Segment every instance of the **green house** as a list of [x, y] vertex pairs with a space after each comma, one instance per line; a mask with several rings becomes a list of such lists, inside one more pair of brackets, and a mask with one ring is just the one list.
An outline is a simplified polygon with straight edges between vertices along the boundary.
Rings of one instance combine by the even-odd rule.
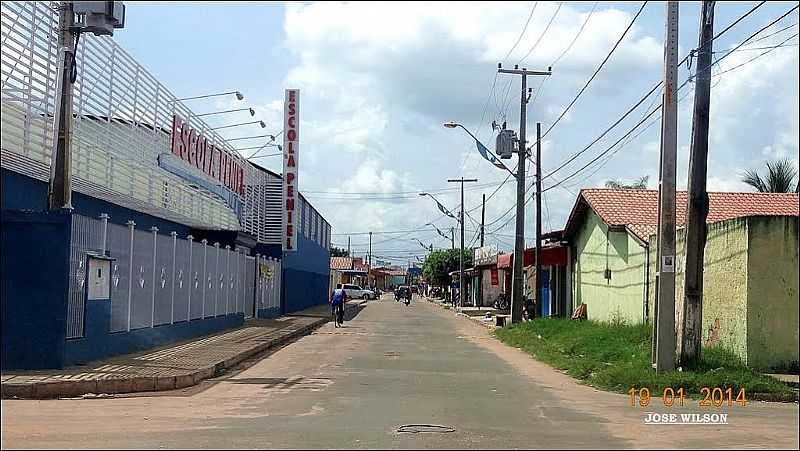
[[[708, 238], [705, 252], [704, 273], [703, 340], [707, 346], [719, 344], [732, 350], [752, 367], [769, 368], [798, 360], [798, 222], [800, 199], [797, 194], [761, 193], [709, 193]], [[658, 192], [654, 190], [612, 189], [585, 189], [580, 192], [565, 227], [564, 236], [571, 248], [570, 267], [573, 309], [586, 303], [588, 319], [606, 322], [642, 323], [650, 320], [654, 311], [657, 270], [655, 266], [658, 201]], [[676, 244], [676, 311], [679, 316], [683, 292], [683, 229], [686, 207], [686, 192], [678, 192], [676, 199], [678, 233]]]

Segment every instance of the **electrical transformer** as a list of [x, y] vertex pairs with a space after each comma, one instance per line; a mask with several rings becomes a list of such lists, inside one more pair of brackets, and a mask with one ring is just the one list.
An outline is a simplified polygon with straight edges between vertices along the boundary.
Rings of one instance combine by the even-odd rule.
[[504, 129], [506, 130], [501, 130], [496, 139], [496, 154], [502, 159], [510, 159], [513, 155], [516, 139], [517, 141], [516, 134], [513, 130]]

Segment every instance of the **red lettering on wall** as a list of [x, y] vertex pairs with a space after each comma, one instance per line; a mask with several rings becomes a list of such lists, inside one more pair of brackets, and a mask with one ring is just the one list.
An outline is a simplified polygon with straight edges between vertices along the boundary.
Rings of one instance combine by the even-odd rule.
[[297, 134], [295, 130], [289, 130], [287, 133], [287, 139], [290, 141], [296, 141], [297, 137]]
[[296, 166], [294, 157], [293, 155], [289, 155], [287, 163], [288, 168], [289, 167], [294, 167]]
[[181, 148], [183, 143], [181, 137], [181, 130], [183, 125], [183, 121], [175, 115], [173, 118], [172, 126], [171, 145], [171, 150], [174, 155], [180, 157], [181, 153]]
[[190, 140], [190, 145], [188, 151], [188, 157], [187, 161], [188, 161], [190, 165], [196, 165], [196, 161], [197, 149], [201, 142], [202, 137], [197, 135], [193, 134]]
[[287, 198], [285, 208], [290, 211], [294, 210], [294, 207], [295, 203], [294, 199]]

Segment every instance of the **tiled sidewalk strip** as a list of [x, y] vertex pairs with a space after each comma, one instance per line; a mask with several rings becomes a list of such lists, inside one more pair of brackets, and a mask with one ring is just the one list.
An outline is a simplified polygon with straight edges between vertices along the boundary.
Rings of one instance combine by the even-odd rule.
[[[148, 352], [117, 357], [99, 362], [89, 368], [73, 368], [61, 370], [36, 371], [2, 374], [2, 398], [44, 399], [51, 398], [76, 397], [87, 394], [113, 394], [180, 389], [194, 385], [205, 379], [211, 378], [249, 358], [306, 334], [330, 321], [329, 306], [323, 305], [291, 315], [271, 320], [250, 320], [241, 328]], [[360, 308], [365, 301], [348, 303], [347, 309]]]

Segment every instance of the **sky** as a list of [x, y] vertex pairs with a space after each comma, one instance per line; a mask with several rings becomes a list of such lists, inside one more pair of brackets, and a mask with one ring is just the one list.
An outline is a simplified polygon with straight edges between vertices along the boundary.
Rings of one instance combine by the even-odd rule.
[[[126, 2], [126, 27], [115, 32], [114, 39], [179, 97], [238, 90], [246, 96], [242, 102], [230, 96], [187, 102], [197, 113], [252, 107], [258, 112], [253, 120], [246, 112], [207, 117], [213, 126], [261, 119], [268, 127], [243, 126], [223, 130], [227, 139], [281, 131], [284, 88], [300, 88], [300, 190], [333, 226], [333, 245], [346, 246], [349, 235], [353, 255], [367, 254], [369, 231], [373, 231], [374, 258], [402, 265], [424, 257], [423, 245], [446, 248], [451, 245], [428, 222], [447, 234], [454, 226], [456, 246], [459, 242], [457, 221], [441, 214], [431, 198], [417, 193], [429, 192], [455, 213], [460, 207], [460, 192], [450, 178], [478, 178], [478, 183], [465, 184], [465, 247], [477, 241], [482, 195], [487, 195], [485, 244], [513, 251], [515, 182], [502, 183], [508, 174], [481, 158], [471, 137], [462, 129], [443, 128], [442, 123], [455, 120], [474, 133], [490, 150], [494, 148], [493, 120], [519, 130], [520, 76], [497, 74], [497, 62], [543, 71], [552, 65], [552, 76], [529, 77], [532, 96], [527, 111], [528, 142], [534, 142], [537, 121], [547, 132], [610, 51], [641, 7], [641, 2], [502, 2], [386, 3]], [[788, 158], [798, 167], [798, 16], [797, 9], [713, 67], [708, 180], [709, 191], [752, 191], [739, 180], [746, 169], [761, 169], [769, 159]], [[589, 144], [663, 78], [665, 2], [648, 2], [614, 53], [577, 101], [542, 139], [542, 174], [547, 174]], [[543, 216], [543, 231], [563, 229], [580, 189], [603, 186], [607, 180], [630, 181], [647, 175], [649, 188], [657, 187], [660, 141], [659, 112], [585, 170], [578, 171], [617, 141], [659, 103], [660, 91], [653, 93], [629, 117], [564, 168], [544, 179]], [[715, 59], [792, 8], [798, 2], [768, 2], [714, 41]], [[693, 82], [680, 92], [677, 189], [686, 189], [691, 128]], [[679, 59], [698, 46], [700, 2], [680, 2]], [[715, 2], [715, 31], [719, 31], [749, 10], [758, 2]], [[533, 245], [535, 202], [526, 204], [526, 245]], [[280, 155], [255, 159], [259, 165], [281, 173]], [[679, 70], [679, 84], [698, 68], [683, 64]], [[263, 138], [235, 141], [237, 148], [263, 144]], [[769, 47], [784, 42], [788, 43], [749, 63]], [[512, 170], [517, 159], [503, 161]]]

